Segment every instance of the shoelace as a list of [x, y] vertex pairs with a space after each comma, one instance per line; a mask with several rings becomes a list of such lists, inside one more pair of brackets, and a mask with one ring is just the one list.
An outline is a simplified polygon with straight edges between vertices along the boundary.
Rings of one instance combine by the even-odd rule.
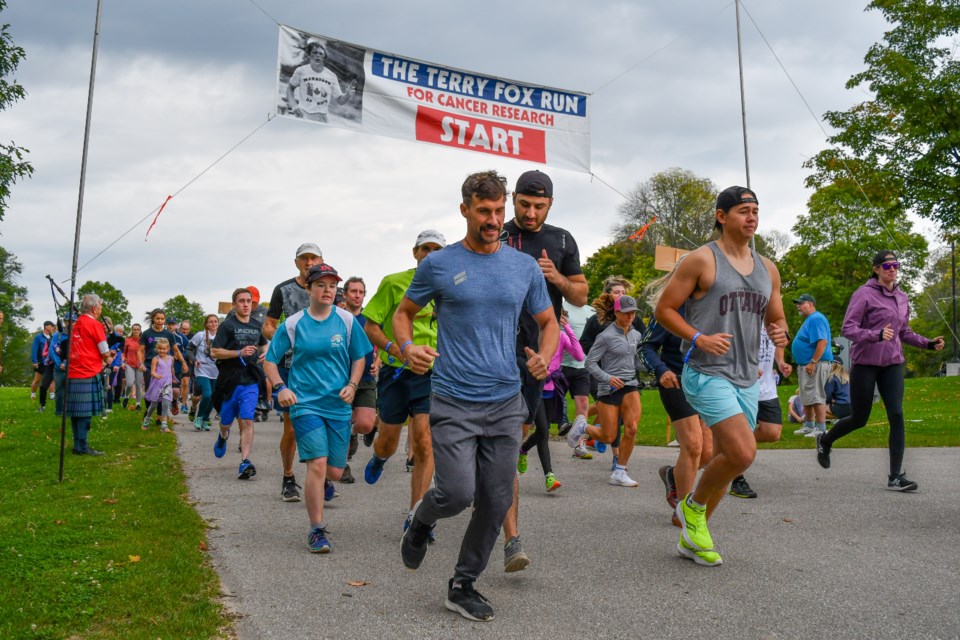
[[468, 581], [459, 584], [459, 588], [463, 593], [467, 595], [471, 595], [475, 596], [485, 603], [489, 604], [489, 600], [473, 587], [473, 581]]
[[326, 530], [323, 526], [315, 529], [311, 532], [310, 539], [310, 544], [316, 543], [320, 539], [326, 537]]

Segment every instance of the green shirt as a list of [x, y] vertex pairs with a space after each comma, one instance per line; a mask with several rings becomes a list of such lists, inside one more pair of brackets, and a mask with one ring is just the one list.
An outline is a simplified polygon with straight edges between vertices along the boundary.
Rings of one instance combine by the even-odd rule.
[[[386, 276], [381, 282], [374, 296], [368, 300], [362, 311], [362, 315], [381, 326], [384, 333], [390, 341], [395, 341], [392, 323], [394, 313], [403, 299], [416, 271], [413, 267], [412, 269]], [[437, 325], [434, 315], [434, 305], [432, 300], [418, 312], [413, 323], [413, 342], [419, 345], [428, 345], [436, 349], [437, 345]], [[403, 363], [395, 360], [392, 364], [388, 361], [388, 354], [381, 348], [380, 357], [384, 364], [397, 367]]]

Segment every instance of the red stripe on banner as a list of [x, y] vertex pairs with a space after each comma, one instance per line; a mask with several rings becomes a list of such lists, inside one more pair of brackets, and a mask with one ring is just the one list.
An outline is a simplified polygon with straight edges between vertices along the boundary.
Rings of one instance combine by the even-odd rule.
[[450, 113], [418, 105], [416, 120], [416, 139], [420, 141], [454, 147], [501, 156], [521, 159], [542, 164], [546, 164], [545, 139], [545, 131], [472, 118], [459, 114]]
[[145, 243], [150, 232], [155, 225], [160, 215], [164, 209], [167, 203], [172, 199], [172, 195], [168, 195], [168, 196], [158, 211], [152, 222], [145, 235]]

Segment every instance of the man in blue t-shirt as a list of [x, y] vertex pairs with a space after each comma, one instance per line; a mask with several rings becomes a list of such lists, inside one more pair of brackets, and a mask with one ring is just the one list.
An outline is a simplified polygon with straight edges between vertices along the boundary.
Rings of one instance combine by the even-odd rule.
[[[323, 502], [333, 498], [334, 490], [330, 480], [339, 480], [346, 464], [351, 428], [352, 403], [365, 369], [365, 357], [373, 349], [359, 323], [351, 313], [333, 305], [340, 278], [336, 270], [327, 263], [311, 266], [306, 278], [310, 306], [285, 319], [276, 330], [264, 361], [264, 371], [280, 406], [288, 408], [301, 461], [308, 465], [304, 493], [310, 524], [308, 547], [312, 553], [328, 553], [331, 547], [323, 521]], [[289, 351], [292, 355], [287, 386], [283, 381], [278, 367]]]
[[826, 406], [825, 386], [829, 378], [833, 359], [832, 349], [829, 348], [832, 338], [828, 319], [821, 313], [817, 311], [815, 299], [809, 293], [805, 293], [794, 300], [798, 313], [805, 319], [794, 338], [791, 348], [798, 372], [799, 393], [804, 407], [804, 425], [795, 434], [813, 438], [819, 433], [826, 433]]
[[[494, 618], [491, 604], [473, 588], [485, 568], [506, 513], [513, 500], [513, 485], [523, 424], [528, 412], [520, 392], [520, 380], [516, 358], [516, 329], [522, 307], [528, 309], [539, 328], [539, 351], [525, 347], [527, 369], [534, 378], [543, 380], [559, 339], [559, 328], [540, 267], [535, 259], [499, 242], [504, 222], [506, 194], [505, 179], [491, 171], [469, 175], [462, 187], [461, 213], [467, 224], [466, 238], [422, 260], [392, 322], [395, 338], [408, 368], [419, 375], [433, 365], [430, 417], [435, 467], [435, 485], [420, 501], [402, 541], [401, 554], [405, 566], [415, 570], [423, 560], [431, 531], [439, 519], [455, 516], [472, 504], [474, 508], [462, 545], [454, 576], [449, 582], [446, 607], [471, 620], [484, 621]], [[413, 322], [419, 310], [433, 300], [438, 318], [438, 348], [413, 343]]]

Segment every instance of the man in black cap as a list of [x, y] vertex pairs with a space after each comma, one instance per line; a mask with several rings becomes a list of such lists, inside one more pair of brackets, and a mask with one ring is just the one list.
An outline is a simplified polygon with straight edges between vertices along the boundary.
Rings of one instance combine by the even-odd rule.
[[[512, 197], [514, 218], [504, 224], [504, 242], [537, 260], [546, 281], [547, 288], [556, 318], [560, 318], [563, 299], [578, 307], [586, 304], [589, 287], [581, 269], [578, 246], [572, 235], [567, 230], [545, 223], [553, 203], [553, 185], [549, 176], [538, 170], [524, 172], [517, 180]], [[532, 423], [537, 423], [537, 448], [547, 483], [547, 491], [552, 490], [551, 482], [559, 484], [552, 472], [548, 446], [548, 423], [542, 401], [543, 381], [532, 378], [527, 369], [525, 347], [538, 350], [539, 338], [538, 325], [525, 308], [520, 315], [516, 347], [517, 360], [521, 378], [522, 392], [529, 413], [524, 425], [524, 439]], [[515, 480], [514, 501], [503, 524], [505, 543], [505, 570], [509, 572], [523, 570], [529, 563], [529, 558], [523, 553], [518, 534], [518, 509], [519, 483]], [[534, 443], [525, 441], [524, 449], [532, 447]]]

